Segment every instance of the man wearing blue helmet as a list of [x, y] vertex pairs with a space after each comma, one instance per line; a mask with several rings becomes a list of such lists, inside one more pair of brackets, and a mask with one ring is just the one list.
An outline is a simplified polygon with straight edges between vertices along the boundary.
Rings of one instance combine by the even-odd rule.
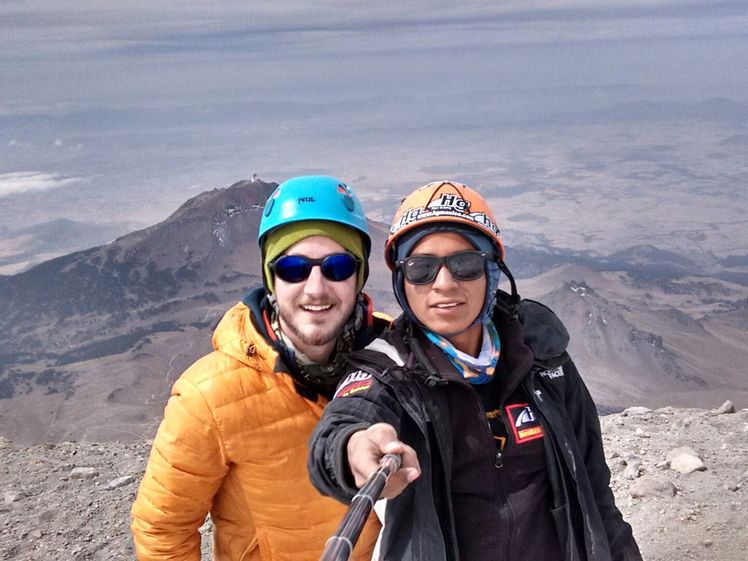
[[[132, 513], [132, 530], [139, 560], [200, 560], [200, 528], [209, 512], [214, 524], [213, 560], [317, 560], [344, 513], [344, 506], [317, 493], [309, 482], [305, 466], [308, 439], [344, 370], [343, 354], [368, 345], [390, 322], [371, 313], [371, 301], [362, 291], [368, 272], [367, 261], [371, 245], [365, 216], [357, 197], [343, 182], [328, 176], [296, 177], [280, 185], [266, 202], [259, 231], [264, 287], [254, 290], [225, 314], [213, 336], [214, 351], [191, 366], [174, 385]], [[370, 559], [380, 526], [372, 517], [351, 559]]]

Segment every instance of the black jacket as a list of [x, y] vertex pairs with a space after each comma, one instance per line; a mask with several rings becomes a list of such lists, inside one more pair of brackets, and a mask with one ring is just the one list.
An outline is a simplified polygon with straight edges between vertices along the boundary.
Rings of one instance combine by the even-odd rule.
[[[401, 440], [416, 449], [423, 474], [398, 497], [387, 502], [381, 559], [396, 561], [456, 561], [461, 558], [458, 550], [451, 493], [453, 434], [448, 405], [440, 389], [446, 382], [427, 355], [432, 353], [414, 335], [412, 327], [401, 316], [390, 331], [366, 349], [350, 355], [351, 371], [341, 384], [311, 438], [309, 464], [312, 481], [321, 492], [348, 503], [356, 491], [347, 465], [346, 446], [349, 435], [379, 421], [394, 425]], [[540, 303], [524, 300], [515, 309], [500, 299], [493, 318], [502, 336], [502, 351], [530, 359], [518, 361], [527, 372], [521, 377], [520, 387], [539, 418], [544, 433], [547, 476], [552, 490], [551, 513], [565, 561], [641, 561], [641, 557], [630, 528], [615, 505], [609, 485], [610, 473], [605, 461], [596, 407], [567, 352], [568, 333], [556, 316]], [[522, 337], [505, 337], [512, 330]]]

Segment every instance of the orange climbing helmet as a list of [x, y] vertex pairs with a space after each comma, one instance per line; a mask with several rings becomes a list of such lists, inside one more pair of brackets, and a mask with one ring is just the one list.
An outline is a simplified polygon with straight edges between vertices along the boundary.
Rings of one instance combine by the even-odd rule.
[[485, 200], [474, 190], [461, 183], [446, 181], [436, 181], [419, 188], [404, 198], [394, 217], [385, 246], [385, 260], [390, 269], [394, 270], [396, 241], [405, 233], [423, 225], [437, 223], [453, 223], [473, 228], [487, 236], [495, 244], [499, 263], [504, 260], [505, 252], [496, 221]]

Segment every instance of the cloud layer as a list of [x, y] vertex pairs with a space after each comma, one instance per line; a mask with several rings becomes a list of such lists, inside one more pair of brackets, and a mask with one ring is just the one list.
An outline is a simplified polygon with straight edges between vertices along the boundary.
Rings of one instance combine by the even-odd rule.
[[0, 174], [0, 198], [15, 194], [56, 189], [81, 182], [83, 178], [77, 177], [68, 177], [47, 173], [35, 171], [22, 171], [18, 172]]

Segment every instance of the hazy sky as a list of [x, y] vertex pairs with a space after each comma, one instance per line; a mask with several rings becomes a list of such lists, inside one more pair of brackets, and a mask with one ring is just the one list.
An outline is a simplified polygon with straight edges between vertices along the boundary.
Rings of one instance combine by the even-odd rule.
[[743, 1], [503, 1], [496, 8], [483, 1], [439, 2], [316, 2], [312, 1], [156, 2], [58, 2], [5, 0], [0, 8], [2, 44], [0, 110], [6, 114], [52, 108], [59, 110], [100, 105], [120, 107], [133, 105], [231, 101], [251, 99], [320, 100], [462, 91], [485, 88], [533, 88], [577, 85], [636, 84], [701, 95], [705, 93], [745, 95], [748, 78], [745, 71], [748, 33], [748, 5]]
[[[211, 2], [93, 1], [61, 2], [5, 0], [0, 5], [0, 229], [62, 216], [88, 221], [133, 220], [146, 224], [166, 216], [187, 198], [207, 188], [222, 187], [258, 171], [264, 179], [279, 181], [297, 173], [327, 172], [358, 182], [367, 197], [412, 186], [437, 165], [453, 176], [462, 164], [467, 175], [479, 163], [504, 169], [524, 142], [545, 142], [525, 135], [503, 145], [493, 137], [505, 135], [502, 123], [543, 121], [544, 115], [597, 110], [615, 104], [646, 101], [690, 104], [717, 97], [744, 104], [748, 101], [748, 4], [744, 1], [503, 1], [494, 6], [482, 1], [271, 1]], [[529, 180], [518, 175], [507, 183], [515, 186]]]

